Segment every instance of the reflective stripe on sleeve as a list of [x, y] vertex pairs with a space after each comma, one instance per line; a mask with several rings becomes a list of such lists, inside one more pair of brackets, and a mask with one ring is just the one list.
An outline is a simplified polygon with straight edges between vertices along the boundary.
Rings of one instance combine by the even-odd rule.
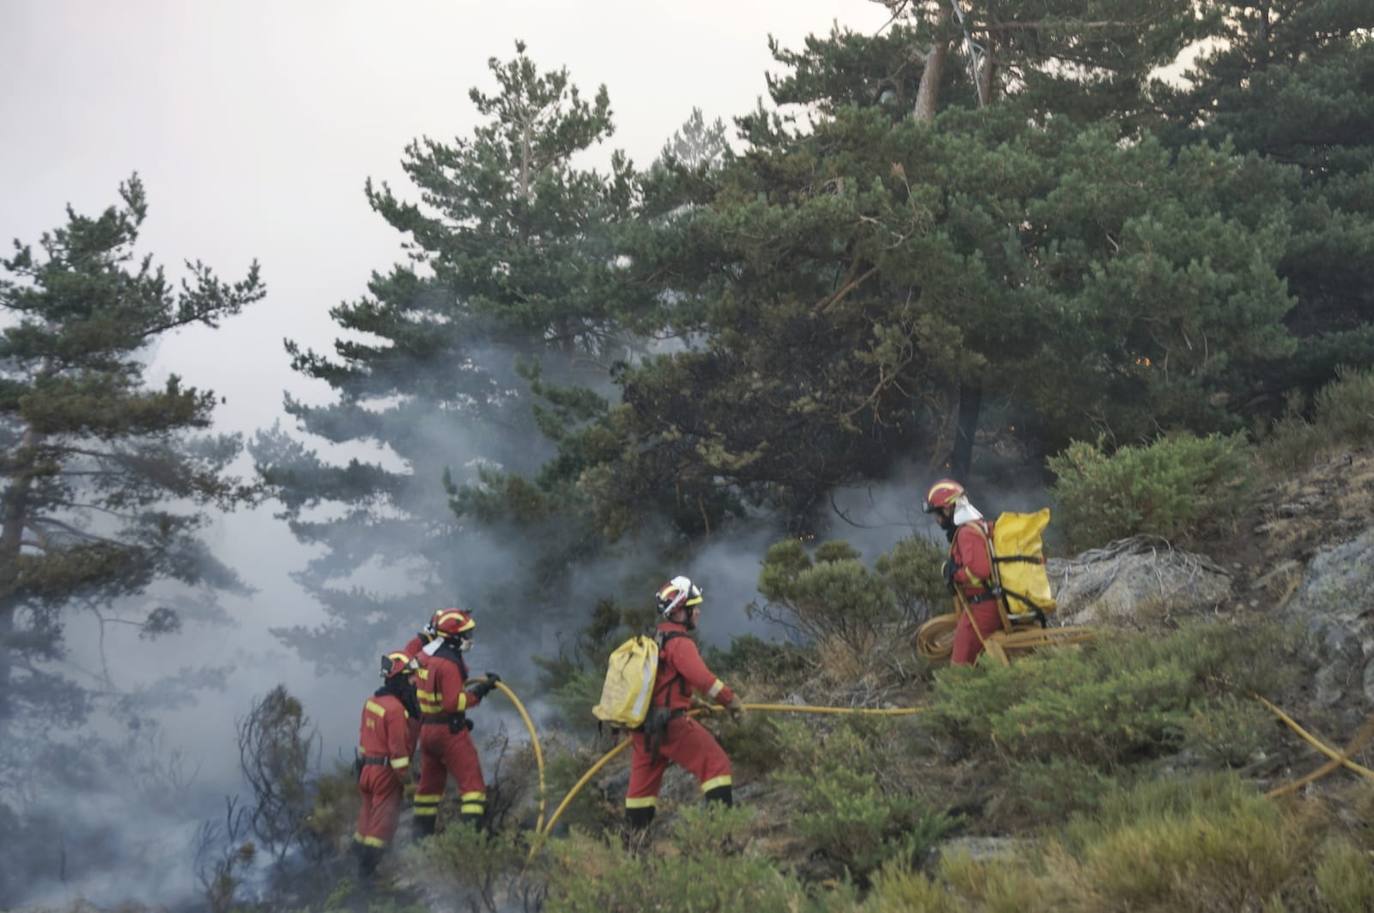
[[384, 717], [386, 713], [386, 709], [381, 705], [371, 700], [367, 700], [365, 705], [366, 711], [373, 713], [379, 717]]
[[391, 767], [398, 770], [408, 768], [410, 765], [410, 759], [407, 757], [400, 757], [398, 758], [393, 758], [390, 762]]
[[724, 689], [724, 682], [717, 678], [709, 689], [707, 696], [713, 699]]

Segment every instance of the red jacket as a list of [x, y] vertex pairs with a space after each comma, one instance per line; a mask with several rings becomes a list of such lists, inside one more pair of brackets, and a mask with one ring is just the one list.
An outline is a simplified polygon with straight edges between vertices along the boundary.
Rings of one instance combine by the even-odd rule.
[[447, 646], [431, 655], [421, 651], [416, 655], [421, 667], [416, 674], [416, 692], [422, 716], [458, 713], [474, 708], [480, 703], [480, 698], [473, 692], [465, 690], [466, 667], [458, 653]]
[[670, 634], [678, 635], [666, 640], [660, 654], [660, 669], [656, 679], [652, 701], [653, 706], [666, 706], [674, 710], [691, 708], [690, 693], [696, 691], [721, 704], [726, 704], [734, 699], [734, 692], [712, 673], [703, 661], [697, 646], [684, 625], [672, 622], [662, 622], [657, 629], [660, 637]]
[[991, 525], [982, 520], [975, 520], [958, 526], [950, 548], [950, 559], [955, 569], [953, 578], [967, 600], [987, 594], [991, 587], [993, 566], [990, 545]]
[[374, 758], [387, 758], [391, 769], [398, 775], [409, 768], [416, 741], [416, 732], [402, 703], [394, 694], [379, 694], [366, 700], [362, 713], [359, 741], [359, 751], [364, 756]]

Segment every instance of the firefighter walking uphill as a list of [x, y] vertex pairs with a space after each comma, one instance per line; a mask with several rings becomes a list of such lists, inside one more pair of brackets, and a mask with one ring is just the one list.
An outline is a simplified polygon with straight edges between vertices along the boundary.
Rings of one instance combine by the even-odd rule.
[[687, 578], [679, 575], [658, 590], [655, 603], [661, 620], [657, 627], [659, 666], [647, 717], [642, 727], [632, 733], [633, 753], [626, 802], [627, 821], [634, 828], [644, 828], [653, 820], [665, 770], [671, 761], [695, 775], [705, 799], [732, 805], [732, 781], [730, 760], [709, 730], [687, 715], [693, 690], [724, 705], [737, 721], [745, 712], [738, 696], [708, 669], [691, 635], [701, 616], [702, 591]]
[[486, 673], [486, 680], [467, 688], [468, 670], [463, 654], [471, 648], [476, 621], [464, 610], [450, 608], [437, 611], [425, 632], [433, 631], [432, 639], [415, 654], [420, 666], [417, 675], [417, 694], [421, 718], [421, 771], [413, 806], [415, 833], [421, 837], [432, 835], [436, 828], [438, 808], [449, 776], [453, 776], [459, 786], [460, 820], [479, 825], [485, 812], [486, 790], [479, 759], [469, 732], [473, 726], [466, 713], [478, 705], [501, 678], [494, 673]]
[[[983, 639], [1002, 628], [1002, 619], [994, 580], [991, 544], [992, 527], [971, 503], [963, 485], [951, 479], [941, 479], [933, 484], [926, 494], [923, 511], [933, 514], [950, 543], [949, 557], [944, 566], [945, 580], [951, 591], [958, 590], [968, 607], [968, 613], [961, 613], [956, 624], [951, 661], [952, 665], [972, 665], [983, 650]], [[973, 623], [977, 623], [978, 631], [974, 632]]]

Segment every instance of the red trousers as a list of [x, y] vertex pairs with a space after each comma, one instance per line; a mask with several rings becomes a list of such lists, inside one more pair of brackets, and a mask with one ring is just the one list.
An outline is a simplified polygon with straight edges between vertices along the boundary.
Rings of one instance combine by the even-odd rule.
[[359, 792], [362, 799], [354, 840], [368, 846], [385, 847], [395, 834], [400, 814], [403, 790], [402, 774], [398, 774], [388, 765], [367, 765], [363, 769], [359, 782]]
[[732, 783], [729, 758], [707, 729], [689, 717], [682, 716], [670, 720], [659, 746], [657, 758], [647, 749], [643, 732], [632, 732], [633, 752], [626, 802], [626, 808], [654, 807], [668, 763], [675, 763], [692, 773], [699, 782], [703, 793]]
[[[972, 665], [983, 650], [983, 645], [970, 623], [968, 613], [961, 612], [956, 624], [951, 660], [951, 665]], [[970, 610], [984, 638], [1001, 629], [1001, 619], [996, 601], [990, 600], [970, 606]]]
[[420, 739], [421, 771], [414, 802], [414, 814], [419, 817], [436, 815], [449, 774], [458, 782], [460, 795], [460, 814], [479, 816], [485, 812], [485, 786], [477, 752], [468, 731], [450, 732], [447, 724], [423, 725]]

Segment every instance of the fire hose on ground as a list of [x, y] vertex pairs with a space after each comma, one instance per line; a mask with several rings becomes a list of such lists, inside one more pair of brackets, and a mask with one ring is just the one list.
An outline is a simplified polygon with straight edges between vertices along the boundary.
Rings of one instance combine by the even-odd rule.
[[[574, 799], [599, 771], [630, 747], [632, 740], [627, 737], [603, 754], [569, 790], [546, 822], [546, 784], [544, 759], [536, 728], [526, 709], [512, 689], [498, 681], [494, 686], [512, 701], [529, 734], [538, 772], [538, 813], [534, 830], [535, 834], [527, 859], [533, 859]], [[1339, 751], [1310, 733], [1279, 707], [1260, 695], [1252, 695], [1290, 729], [1329, 760], [1304, 776], [1268, 791], [1266, 797], [1276, 798], [1289, 794], [1343, 767], [1374, 783], [1374, 771], [1354, 761], [1352, 757], [1374, 739], [1374, 713], [1367, 719], [1346, 747]], [[892, 708], [865, 708], [767, 703], [744, 703], [744, 710], [759, 712], [883, 716], [909, 716], [925, 711], [924, 707]], [[1074, 639], [1048, 639], [1035, 642], [1036, 647], [1083, 642], [1092, 638], [1092, 630], [1063, 628], [1013, 633], [1002, 638], [1003, 643], [1017, 634], [1046, 634], [1055, 631], [1069, 632]], [[937, 636], [951, 638], [957, 615], [952, 614], [931, 620], [942, 623], [937, 627]], [[1006, 645], [1012, 652], [1032, 648], [1033, 638], [1025, 637]], [[726, 709], [717, 705], [706, 705], [689, 711], [690, 716], [721, 712]], [[917, 633], [917, 646], [921, 649], [922, 633]], [[931, 648], [928, 637], [923, 655]]]

